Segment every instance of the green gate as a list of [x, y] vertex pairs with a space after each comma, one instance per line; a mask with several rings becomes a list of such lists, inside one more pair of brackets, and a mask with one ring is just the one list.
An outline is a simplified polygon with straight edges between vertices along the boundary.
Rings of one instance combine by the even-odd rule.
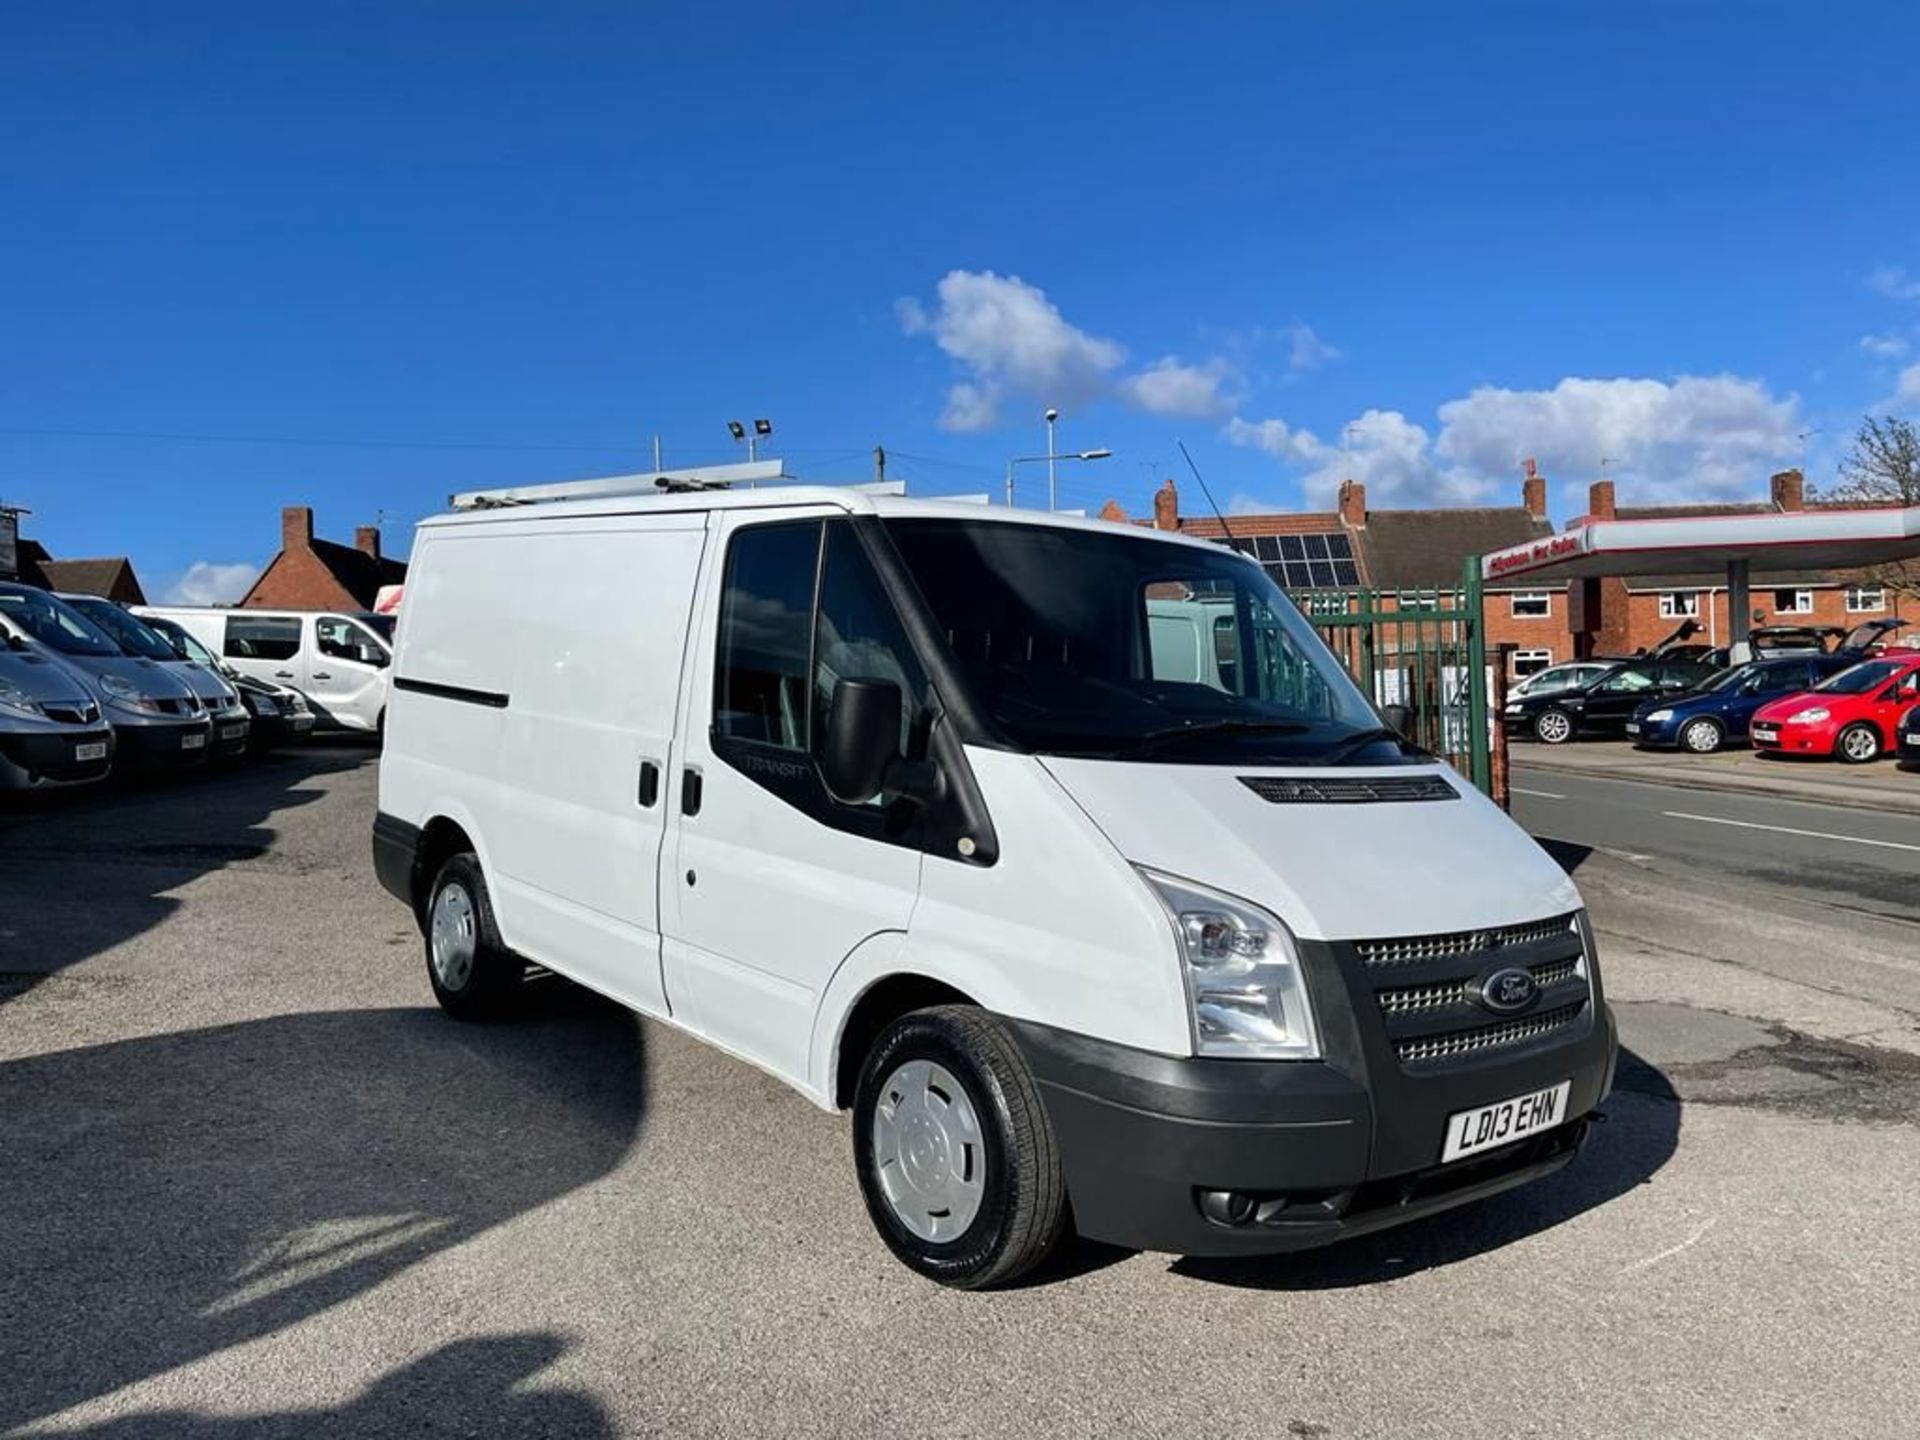
[[1476, 557], [1465, 564], [1460, 588], [1386, 591], [1367, 588], [1288, 591], [1291, 597], [1377, 706], [1406, 706], [1408, 738], [1449, 761], [1480, 790], [1492, 794], [1493, 783], [1488, 706], [1488, 677], [1480, 571]]

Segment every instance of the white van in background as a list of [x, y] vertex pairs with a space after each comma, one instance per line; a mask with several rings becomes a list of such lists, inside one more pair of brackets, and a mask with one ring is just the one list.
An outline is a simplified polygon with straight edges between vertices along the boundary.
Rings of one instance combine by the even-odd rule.
[[133, 614], [161, 616], [177, 623], [243, 674], [305, 694], [320, 727], [379, 734], [383, 729], [388, 702], [393, 624], [391, 617], [357, 612], [311, 612], [280, 610], [134, 606]]
[[[1194, 539], [1058, 516], [797, 487], [503, 505], [426, 521], [413, 551], [373, 834], [377, 875], [418, 917], [433, 993], [455, 1017], [509, 1011], [530, 962], [563, 974], [764, 1068], [826, 1110], [851, 1109], [855, 1172], [877, 1230], [901, 1261], [942, 1283], [970, 1287], [1005, 1282], [1041, 1260], [1067, 1225], [1111, 1243], [1191, 1254], [1248, 1254], [1319, 1246], [1496, 1194], [1571, 1161], [1612, 1081], [1616, 1041], [1585, 911], [1568, 875], [1490, 801], [1386, 727], [1310, 626], [1254, 560]], [[750, 1186], [776, 1207], [786, 1171], [775, 1155], [739, 1157]]]

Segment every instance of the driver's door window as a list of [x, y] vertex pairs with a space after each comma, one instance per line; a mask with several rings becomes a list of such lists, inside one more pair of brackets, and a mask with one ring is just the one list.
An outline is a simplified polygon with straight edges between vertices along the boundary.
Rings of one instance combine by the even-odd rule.
[[369, 633], [351, 621], [335, 616], [323, 616], [315, 622], [315, 643], [319, 653], [330, 658], [381, 668], [387, 663], [386, 650]]
[[1597, 693], [1611, 695], [1622, 695], [1643, 692], [1654, 688], [1654, 681], [1647, 673], [1640, 671], [1624, 671], [1609, 678], [1597, 687]]
[[902, 623], [848, 521], [829, 522], [814, 634], [812, 747], [816, 756], [821, 752], [832, 715], [835, 686], [840, 679], [877, 679], [891, 682], [902, 691], [900, 754], [909, 759], [921, 758], [925, 736], [919, 734], [928, 684]]

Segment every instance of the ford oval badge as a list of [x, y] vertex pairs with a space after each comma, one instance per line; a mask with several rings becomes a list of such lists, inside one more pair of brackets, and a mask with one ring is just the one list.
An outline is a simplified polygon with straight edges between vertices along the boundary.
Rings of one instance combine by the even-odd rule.
[[1481, 1000], [1488, 1009], [1501, 1013], [1512, 1013], [1524, 1009], [1534, 1001], [1538, 993], [1538, 984], [1528, 970], [1516, 967], [1508, 967], [1496, 971], [1486, 977], [1481, 986]]

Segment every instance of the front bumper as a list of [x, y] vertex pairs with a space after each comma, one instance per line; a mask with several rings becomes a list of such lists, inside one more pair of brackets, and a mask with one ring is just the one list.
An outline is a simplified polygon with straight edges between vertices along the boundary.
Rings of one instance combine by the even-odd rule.
[[1625, 735], [1635, 745], [1651, 748], [1670, 748], [1678, 745], [1678, 732], [1688, 717], [1651, 722], [1637, 716], [1628, 719], [1625, 726]]
[[1754, 751], [1828, 756], [1832, 754], [1839, 727], [1829, 722], [1813, 724], [1791, 724], [1770, 721], [1751, 723], [1749, 730], [1749, 740]]
[[[1327, 1058], [1317, 1062], [1267, 1062], [1166, 1057], [1026, 1022], [1009, 1022], [1037, 1079], [1061, 1151], [1076, 1228], [1090, 1238], [1132, 1248], [1199, 1256], [1251, 1255], [1313, 1248], [1405, 1222], [1513, 1188], [1568, 1164], [1584, 1143], [1590, 1117], [1612, 1086], [1617, 1036], [1596, 975], [1591, 975], [1591, 1023], [1551, 1038], [1409, 1073], [1395, 1057], [1384, 1031], [1357, 1018], [1330, 947], [1302, 946], [1309, 970], [1324, 978], [1315, 988]], [[1558, 1085], [1571, 1082], [1564, 1122], [1517, 1142], [1444, 1165], [1440, 1160], [1449, 1115]], [[1258, 1207], [1254, 1217], [1233, 1225], [1209, 1218], [1202, 1204], [1207, 1192], [1236, 1192]]]
[[[113, 766], [115, 733], [106, 724], [90, 728], [38, 729], [0, 732], [0, 788], [26, 788], [33, 785], [86, 783], [104, 778]], [[83, 748], [104, 747], [104, 754], [98, 758], [85, 760], [78, 758]]]
[[229, 759], [242, 757], [248, 752], [252, 723], [250, 717], [243, 709], [228, 713], [212, 716], [209, 743], [214, 758]]
[[196, 721], [180, 723], [113, 725], [116, 742], [115, 769], [118, 774], [162, 774], [197, 768], [206, 763], [213, 745], [211, 721], [203, 718]]

